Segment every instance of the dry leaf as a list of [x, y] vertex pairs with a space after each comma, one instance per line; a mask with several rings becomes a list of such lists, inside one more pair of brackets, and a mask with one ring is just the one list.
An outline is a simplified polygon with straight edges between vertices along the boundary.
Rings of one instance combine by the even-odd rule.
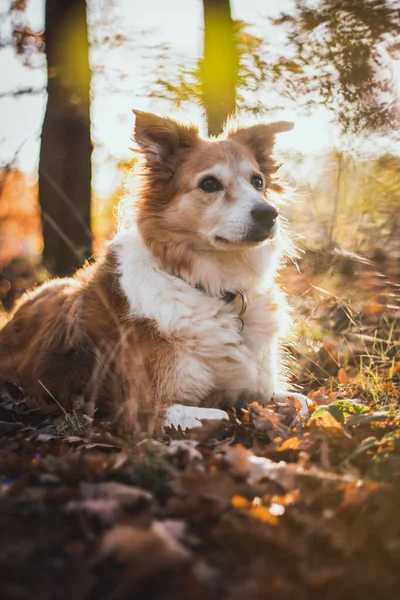
[[350, 379], [346, 371], [343, 367], [341, 367], [338, 372], [338, 375], [337, 375], [339, 382], [343, 385], [347, 385], [350, 381]]

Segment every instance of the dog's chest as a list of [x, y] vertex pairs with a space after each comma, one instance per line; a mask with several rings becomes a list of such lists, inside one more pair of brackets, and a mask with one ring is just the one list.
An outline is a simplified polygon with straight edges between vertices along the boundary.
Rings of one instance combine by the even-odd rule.
[[155, 348], [151, 371], [158, 396], [174, 402], [185, 401], [199, 402], [212, 391], [218, 389], [229, 390], [260, 389], [261, 369], [270, 362], [276, 340], [284, 328], [284, 304], [277, 288], [273, 286], [263, 290], [245, 289], [248, 299], [248, 306], [245, 314], [243, 332], [238, 317], [240, 309], [235, 303], [227, 304], [223, 299], [207, 295], [181, 279], [161, 269], [133, 231], [128, 231], [118, 236], [113, 243], [119, 265], [120, 285], [128, 301], [130, 318], [147, 320], [152, 323], [160, 339], [164, 340], [163, 350]]
[[220, 310], [210, 318], [202, 319], [194, 315], [192, 323], [177, 330], [172, 337], [176, 360], [173, 371], [173, 376], [164, 382], [166, 394], [175, 401], [182, 401], [198, 403], [214, 391], [218, 390], [234, 394], [244, 390], [259, 392], [263, 389], [263, 373], [268, 366], [275, 363], [273, 355], [275, 340], [280, 333], [283, 325], [279, 307], [269, 294], [254, 295], [243, 318], [244, 327], [238, 317], [239, 313], [237, 303], [227, 307], [221, 303]]

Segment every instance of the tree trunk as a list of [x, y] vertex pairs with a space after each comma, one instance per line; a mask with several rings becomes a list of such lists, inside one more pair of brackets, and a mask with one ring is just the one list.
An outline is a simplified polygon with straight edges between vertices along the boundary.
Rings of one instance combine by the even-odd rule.
[[42, 133], [39, 169], [39, 199], [42, 217], [44, 245], [43, 256], [44, 265], [53, 273], [61, 276], [71, 274], [92, 253], [92, 237], [90, 227], [91, 173], [90, 104], [90, 74], [85, 0], [47, 0], [45, 37], [48, 69], [48, 99]]
[[207, 118], [209, 135], [220, 135], [224, 122], [235, 109], [236, 99], [236, 91], [239, 61], [238, 52], [234, 37], [234, 23], [231, 15], [230, 0], [203, 0], [204, 18], [204, 56], [201, 66], [201, 71], [203, 90], [203, 103]]

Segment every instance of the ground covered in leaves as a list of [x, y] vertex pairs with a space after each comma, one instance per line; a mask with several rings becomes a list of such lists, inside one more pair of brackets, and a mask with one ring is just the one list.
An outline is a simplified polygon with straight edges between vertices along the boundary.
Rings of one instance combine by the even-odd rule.
[[291, 266], [282, 277], [294, 307], [300, 342], [293, 342], [291, 365], [296, 381], [313, 401], [311, 420], [299, 418], [297, 404], [289, 400], [287, 406], [248, 406], [248, 410], [230, 414], [230, 420], [205, 422], [189, 432], [169, 428], [165, 441], [137, 440], [120, 435], [106, 423], [98, 423], [76, 412], [69, 415], [59, 414], [56, 404], [41, 405], [4, 379], [0, 380], [0, 597], [5, 600], [47, 600], [204, 599], [336, 599], [394, 598], [400, 588], [400, 388], [399, 280], [398, 263], [361, 262], [355, 257], [338, 258], [326, 268], [321, 256], [304, 259], [301, 275]]

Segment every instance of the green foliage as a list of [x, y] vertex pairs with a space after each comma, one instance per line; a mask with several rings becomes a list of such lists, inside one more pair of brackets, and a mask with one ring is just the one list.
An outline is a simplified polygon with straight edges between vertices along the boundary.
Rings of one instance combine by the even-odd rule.
[[379, 445], [379, 442], [375, 436], [371, 436], [364, 439], [352, 453], [346, 458], [346, 462], [350, 462], [356, 458], [357, 458]]
[[364, 414], [360, 414], [356, 415], [347, 421], [347, 425], [350, 426], [361, 425], [365, 425], [374, 422], [381, 421], [385, 421], [391, 414], [387, 411], [376, 411], [372, 413], [367, 414], [368, 410]]
[[296, 0], [294, 13], [282, 14], [280, 18], [273, 21], [275, 25], [280, 26], [286, 31], [290, 53], [280, 57], [274, 69], [275, 81], [280, 82], [284, 79], [290, 95], [296, 94], [306, 104], [322, 103], [333, 111], [337, 120], [345, 130], [361, 131], [365, 129], [378, 130], [389, 130], [398, 123], [399, 106], [394, 87], [391, 65], [391, 60], [399, 57], [398, 37], [400, 33], [400, 3], [396, 0], [323, 0], [317, 3], [306, 0]]
[[[361, 132], [365, 130], [392, 132], [398, 122], [399, 106], [393, 81], [392, 60], [398, 58], [400, 49], [397, 39], [400, 32], [400, 2], [396, 0], [322, 0], [315, 2], [297, 0], [293, 11], [271, 21], [285, 41], [277, 46], [273, 39], [265, 39], [255, 34], [250, 24], [236, 20], [234, 31], [234, 41], [239, 57], [236, 105], [238, 109], [262, 114], [293, 102], [306, 110], [318, 103], [331, 110], [335, 121], [339, 123], [344, 131]], [[196, 64], [188, 65], [183, 61], [179, 64], [161, 66], [151, 92], [154, 97], [167, 97], [178, 106], [191, 101], [203, 107], [201, 59]], [[214, 83], [218, 87], [218, 75]]]
[[400, 157], [386, 153], [378, 159], [333, 150], [313, 162], [315, 173], [319, 171], [320, 175], [316, 179], [301, 182], [297, 176], [303, 165], [303, 159], [286, 159], [287, 178], [297, 190], [299, 199], [304, 198], [304, 202], [291, 202], [288, 208], [288, 217], [294, 229], [300, 234], [308, 233], [301, 245], [314, 250], [322, 248], [326, 251], [337, 249], [368, 255], [371, 248], [380, 247], [388, 251], [391, 245], [395, 245], [396, 233], [400, 226], [398, 211], [400, 200]]
[[325, 413], [325, 412], [329, 412], [338, 422], [343, 423], [345, 422], [345, 418], [351, 415], [362, 416], [366, 413], [368, 413], [368, 409], [365, 405], [358, 404], [349, 400], [339, 400], [327, 405], [322, 405], [317, 409], [314, 412], [311, 419], [315, 419]]
[[[239, 20], [234, 22], [234, 43], [238, 53], [239, 67], [237, 77], [236, 100], [237, 107], [257, 114], [265, 109], [260, 97], [260, 90], [267, 85], [272, 83], [273, 78], [270, 61], [265, 58], [269, 53], [267, 42], [252, 32], [249, 24]], [[157, 79], [151, 87], [150, 96], [157, 98], [169, 98], [177, 107], [181, 107], [188, 103], [194, 103], [203, 107], [203, 81], [202, 60], [198, 60], [195, 64], [189, 65], [181, 59], [176, 58], [172, 60], [177, 64], [165, 63], [159, 65], [157, 73]], [[215, 73], [215, 81], [218, 81], [218, 73]], [[270, 105], [269, 110], [276, 107]]]

